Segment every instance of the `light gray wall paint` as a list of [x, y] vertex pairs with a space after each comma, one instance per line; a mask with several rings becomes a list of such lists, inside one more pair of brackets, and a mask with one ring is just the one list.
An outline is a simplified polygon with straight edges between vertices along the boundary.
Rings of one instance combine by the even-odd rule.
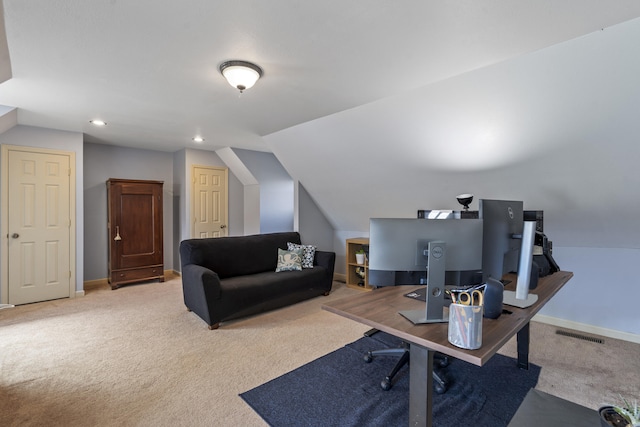
[[[478, 198], [498, 198], [524, 200], [525, 208], [545, 210], [545, 230], [554, 243], [558, 264], [577, 275], [542, 313], [603, 328], [639, 335], [637, 303], [640, 298], [636, 267], [640, 262], [640, 227], [636, 216], [640, 209], [640, 198], [634, 197], [640, 185], [637, 161], [640, 157], [640, 121], [637, 113], [640, 109], [640, 59], [637, 42], [640, 38], [640, 23], [638, 19], [555, 46], [468, 73], [420, 89], [351, 109], [263, 137], [294, 180], [302, 182], [336, 229], [336, 253], [344, 253], [344, 238], [368, 235], [369, 217], [415, 217], [417, 209], [459, 209], [454, 195], [469, 192]], [[596, 309], [601, 314], [587, 317], [586, 313]], [[612, 278], [604, 287], [602, 278]]]
[[8, 46], [5, 28], [4, 15], [4, 9], [2, 4], [0, 4], [0, 83], [10, 79], [12, 76], [12, 70], [10, 54]]
[[0, 133], [3, 133], [18, 124], [17, 120], [18, 114], [18, 109], [16, 108], [4, 106], [0, 105]]
[[186, 170], [186, 149], [177, 151], [173, 155], [173, 207], [174, 211], [173, 224], [173, 233], [176, 244], [176, 249], [173, 253], [173, 263], [175, 271], [181, 271], [179, 248], [179, 244], [183, 239], [182, 233], [188, 225], [188, 221], [184, 198], [185, 190], [188, 184]]
[[[332, 225], [306, 190], [302, 184], [298, 183], [298, 214], [299, 218], [298, 231], [300, 232], [302, 243], [314, 245], [319, 249], [325, 251], [333, 251], [334, 244], [333, 240], [334, 230]], [[342, 263], [344, 271], [344, 261]]]
[[559, 260], [562, 269], [574, 272], [574, 278], [553, 298], [544, 307], [540, 314], [584, 324], [594, 325], [607, 329], [640, 335], [640, 315], [638, 311], [638, 301], [640, 282], [637, 277], [637, 266], [640, 261], [639, 249], [616, 248], [559, 247], [554, 250], [554, 257]]
[[0, 134], [0, 144], [4, 144], [61, 150], [75, 153], [76, 189], [76, 291], [83, 291], [84, 271], [84, 214], [83, 207], [84, 203], [83, 184], [84, 179], [83, 172], [83, 139], [82, 133], [62, 131], [18, 125]]
[[85, 280], [94, 280], [108, 277], [107, 208], [106, 181], [110, 178], [154, 180], [163, 181], [163, 235], [164, 269], [174, 269], [174, 217], [173, 154], [164, 152], [136, 149], [85, 142], [84, 147], [84, 180], [85, 244]]
[[242, 161], [259, 183], [260, 199], [260, 233], [267, 233], [293, 230], [294, 202], [294, 183], [289, 175], [272, 153], [238, 149], [233, 149], [237, 156]]

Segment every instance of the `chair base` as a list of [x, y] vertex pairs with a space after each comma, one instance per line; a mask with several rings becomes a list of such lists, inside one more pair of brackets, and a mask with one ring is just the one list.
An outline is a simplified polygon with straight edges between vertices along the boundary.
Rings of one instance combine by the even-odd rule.
[[[384, 391], [391, 389], [393, 383], [393, 379], [402, 367], [409, 362], [410, 352], [406, 344], [403, 343], [403, 347], [377, 350], [367, 352], [364, 357], [364, 361], [367, 363], [371, 363], [375, 357], [386, 356], [399, 357], [398, 361], [388, 375], [380, 383], [381, 387]], [[433, 373], [434, 389], [438, 394], [442, 394], [446, 392], [448, 385], [444, 379], [434, 371]], [[434, 358], [438, 360], [438, 366], [442, 368], [446, 367], [449, 362], [448, 357], [441, 354], [436, 354]]]

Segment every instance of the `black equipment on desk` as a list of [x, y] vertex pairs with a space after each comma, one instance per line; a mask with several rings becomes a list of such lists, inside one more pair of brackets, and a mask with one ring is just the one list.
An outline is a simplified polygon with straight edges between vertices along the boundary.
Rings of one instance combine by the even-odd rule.
[[537, 231], [535, 238], [535, 247], [540, 248], [534, 251], [533, 261], [537, 264], [539, 277], [543, 277], [561, 270], [560, 268], [553, 258], [552, 253], [552, 242], [548, 240], [547, 236], [543, 233]]
[[535, 245], [533, 260], [538, 265], [538, 273], [539, 277], [543, 277], [561, 270], [553, 258], [552, 253], [552, 243], [544, 233], [544, 211], [540, 210], [524, 210], [523, 215], [525, 221], [536, 221], [536, 232], [534, 245]]

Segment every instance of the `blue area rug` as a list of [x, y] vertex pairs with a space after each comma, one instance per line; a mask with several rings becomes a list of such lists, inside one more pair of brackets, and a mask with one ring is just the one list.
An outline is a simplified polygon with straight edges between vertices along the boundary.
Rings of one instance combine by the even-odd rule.
[[[362, 338], [284, 375], [239, 395], [269, 424], [274, 427], [295, 426], [341, 426], [407, 426], [409, 416], [409, 378], [408, 365], [399, 373], [390, 391], [383, 391], [379, 384], [397, 360], [391, 357], [376, 358], [372, 363], [364, 363], [363, 355], [370, 350], [398, 346], [400, 340], [382, 332], [367, 338]], [[518, 369], [515, 359], [496, 354], [483, 368], [458, 360], [452, 360], [442, 373], [449, 383], [449, 388], [444, 395], [433, 394], [433, 414], [434, 426], [482, 426], [493, 427], [506, 426], [515, 413], [527, 392], [537, 384], [541, 367], [531, 365], [528, 371]]]

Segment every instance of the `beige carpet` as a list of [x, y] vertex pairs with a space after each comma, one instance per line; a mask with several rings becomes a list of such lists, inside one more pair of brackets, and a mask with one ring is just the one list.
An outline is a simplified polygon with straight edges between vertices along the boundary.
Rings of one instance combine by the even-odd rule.
[[[180, 278], [161, 283], [154, 282], [124, 287], [114, 291], [105, 287], [88, 291], [86, 297], [53, 301], [0, 310], [0, 426], [264, 426], [265, 422], [237, 395], [359, 338], [368, 327], [321, 310], [322, 303], [358, 292], [335, 281], [333, 294], [261, 315], [224, 324], [219, 330], [211, 331], [195, 314], [187, 312], [182, 302]], [[593, 408], [616, 399], [618, 393], [637, 396], [640, 377], [639, 345], [608, 339], [602, 344], [557, 335], [553, 327], [532, 322], [531, 362], [543, 366], [538, 389]], [[515, 356], [515, 341], [511, 341], [502, 349], [503, 354]]]

